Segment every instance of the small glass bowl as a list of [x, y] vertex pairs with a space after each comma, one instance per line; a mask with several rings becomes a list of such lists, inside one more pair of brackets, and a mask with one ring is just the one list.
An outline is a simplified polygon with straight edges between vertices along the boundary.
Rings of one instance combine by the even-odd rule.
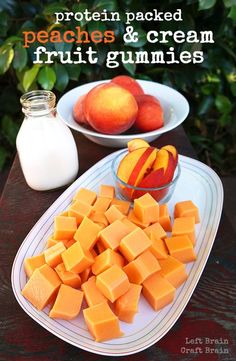
[[160, 187], [148, 188], [144, 188], [130, 185], [123, 181], [117, 176], [117, 172], [119, 165], [121, 161], [128, 152], [127, 149], [120, 153], [113, 159], [111, 169], [112, 167], [112, 174], [115, 181], [116, 194], [123, 200], [127, 200], [132, 202], [134, 199], [139, 197], [145, 194], [145, 193], [149, 193], [153, 198], [161, 204], [168, 202], [172, 196], [181, 173], [181, 169], [179, 163], [176, 168], [173, 179], [171, 182]]

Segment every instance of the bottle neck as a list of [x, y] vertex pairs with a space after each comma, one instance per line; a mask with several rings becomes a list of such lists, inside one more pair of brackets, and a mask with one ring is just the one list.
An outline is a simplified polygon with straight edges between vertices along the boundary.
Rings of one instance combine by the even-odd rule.
[[55, 107], [56, 99], [55, 94], [50, 91], [38, 90], [34, 91], [32, 91], [24, 94], [20, 99], [22, 106], [22, 111], [25, 115], [27, 117], [34, 117], [51, 116], [55, 116]]

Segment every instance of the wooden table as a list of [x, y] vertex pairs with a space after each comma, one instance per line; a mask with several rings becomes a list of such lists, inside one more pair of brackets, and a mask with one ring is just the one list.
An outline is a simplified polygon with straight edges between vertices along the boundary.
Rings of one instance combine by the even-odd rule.
[[[1, 341], [0, 356], [0, 361], [53, 361], [104, 360], [108, 357], [91, 354], [70, 345], [52, 335], [26, 315], [17, 303], [12, 292], [10, 277], [12, 264], [16, 253], [21, 243], [34, 224], [58, 196], [62, 193], [64, 189], [51, 192], [37, 192], [30, 189], [25, 182], [20, 167], [18, 158], [16, 156], [0, 202], [0, 337]], [[221, 223], [212, 252], [200, 281], [193, 295], [184, 312], [174, 326], [162, 340], [148, 349], [136, 355], [120, 358], [130, 360], [158, 360], [162, 361], [179, 360], [215, 361], [222, 360], [232, 361], [236, 359], [235, 344], [235, 300], [236, 296], [235, 277], [235, 249], [233, 242], [236, 236], [232, 225], [227, 215], [223, 212]], [[114, 150], [110, 148], [105, 148], [92, 143], [76, 132], [75, 137], [78, 146], [80, 161], [80, 175], [99, 160]], [[159, 147], [165, 144], [172, 144], [176, 146], [181, 154], [196, 158], [196, 155], [182, 127], [178, 127], [177, 129], [160, 137], [154, 144]], [[208, 346], [213, 349], [214, 353], [194, 354], [189, 352], [198, 346], [196, 338], [200, 338], [203, 343], [203, 347]], [[222, 348], [228, 350], [228, 354], [215, 352], [220, 350], [220, 345], [207, 344], [208, 338], [211, 342], [225, 340], [229, 344], [224, 344]], [[191, 338], [194, 344], [189, 344]]]

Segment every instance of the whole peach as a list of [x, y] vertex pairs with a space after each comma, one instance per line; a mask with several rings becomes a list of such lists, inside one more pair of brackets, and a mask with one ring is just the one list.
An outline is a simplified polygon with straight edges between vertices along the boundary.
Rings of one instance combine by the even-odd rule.
[[137, 103], [132, 94], [125, 89], [113, 83], [105, 83], [97, 86], [88, 93], [84, 101], [84, 108], [85, 116], [89, 124], [97, 131], [106, 134], [119, 134], [124, 132], [130, 128], [135, 121], [137, 115], [138, 109]]
[[121, 76], [114, 77], [111, 81], [111, 82], [116, 84], [131, 92], [132, 95], [135, 96], [144, 94], [144, 92], [142, 88], [136, 80], [129, 76], [123, 75], [119, 75]]
[[85, 116], [83, 106], [84, 108], [84, 102], [86, 95], [81, 95], [83, 96], [80, 96], [74, 105], [73, 110], [73, 116], [75, 121], [80, 124], [86, 124], [88, 123]]
[[138, 112], [136, 120], [134, 126], [139, 130], [145, 132], [156, 130], [164, 125], [163, 114], [163, 110], [161, 106], [159, 101], [154, 97], [150, 95], [140, 95], [135, 97], [136, 100], [138, 105]]

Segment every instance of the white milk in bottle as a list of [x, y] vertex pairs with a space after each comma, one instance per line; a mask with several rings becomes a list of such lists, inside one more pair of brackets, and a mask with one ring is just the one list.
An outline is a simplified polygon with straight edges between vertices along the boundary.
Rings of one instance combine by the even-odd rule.
[[55, 110], [56, 96], [50, 91], [37, 90], [26, 93], [21, 98], [22, 110], [25, 115], [22, 125], [17, 136], [16, 144], [22, 169], [26, 182], [32, 189], [40, 191], [49, 190], [64, 186], [72, 182], [77, 175], [79, 166], [77, 149], [74, 139], [70, 130], [58, 117]]

